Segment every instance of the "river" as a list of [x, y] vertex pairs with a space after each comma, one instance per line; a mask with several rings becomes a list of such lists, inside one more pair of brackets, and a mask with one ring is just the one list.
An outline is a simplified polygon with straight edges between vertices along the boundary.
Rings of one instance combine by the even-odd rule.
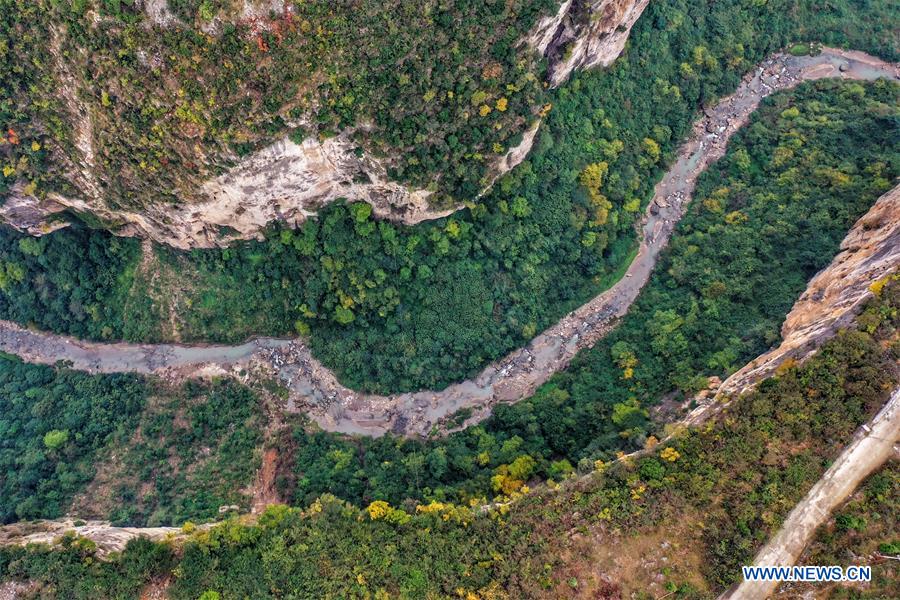
[[900, 67], [860, 52], [824, 48], [818, 56], [772, 55], [747, 74], [736, 92], [705, 111], [693, 127], [691, 135], [679, 149], [676, 160], [658, 184], [641, 224], [641, 244], [625, 275], [616, 284], [561, 319], [522, 348], [485, 368], [477, 377], [450, 386], [440, 391], [423, 391], [385, 396], [355, 392], [341, 385], [333, 374], [316, 360], [302, 340], [258, 338], [236, 346], [109, 343], [84, 342], [68, 337], [27, 330], [13, 323], [0, 320], [0, 349], [32, 362], [50, 364], [65, 360], [74, 368], [92, 372], [172, 373], [182, 376], [204, 373], [226, 374], [252, 365], [274, 371], [290, 389], [288, 409], [306, 412], [325, 430], [375, 436], [391, 431], [407, 435], [427, 435], [443, 419], [463, 408], [471, 409], [471, 415], [456, 428], [484, 420], [498, 402], [515, 402], [532, 394], [535, 389], [568, 364], [578, 351], [592, 346], [611, 329], [618, 318], [624, 315], [648, 280], [659, 255], [685, 211], [700, 173], [725, 153], [728, 140], [744, 124], [763, 98], [774, 92], [794, 87], [802, 81], [832, 77], [869, 81], [883, 77], [900, 81]]

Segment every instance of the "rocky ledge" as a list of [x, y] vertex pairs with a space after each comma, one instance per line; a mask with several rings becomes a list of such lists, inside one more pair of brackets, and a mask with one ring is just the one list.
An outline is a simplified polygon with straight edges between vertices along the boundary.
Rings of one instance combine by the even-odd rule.
[[608, 66], [622, 53], [632, 27], [649, 4], [649, 0], [565, 0], [555, 15], [542, 19], [528, 39], [528, 43], [549, 61], [548, 81], [555, 87], [563, 83], [575, 69], [587, 69], [598, 66]]
[[[308, 139], [298, 144], [286, 137], [246, 157], [218, 177], [198, 184], [187, 183], [183, 202], [130, 210], [109, 205], [96, 175], [91, 114], [79, 103], [70, 67], [60, 51], [58, 34], [52, 42], [56, 73], [76, 140], [77, 156], [64, 160], [74, 191], [66, 194], [52, 193], [42, 197], [26, 194], [22, 185], [15, 186], [0, 208], [0, 220], [32, 235], [42, 235], [68, 224], [66, 213], [90, 214], [118, 235], [137, 236], [182, 249], [224, 246], [238, 240], [258, 238], [268, 223], [279, 221], [294, 227], [339, 197], [371, 204], [377, 217], [409, 225], [447, 216], [462, 206], [434, 206], [432, 191], [412, 188], [389, 179], [384, 162], [358, 150], [349, 130], [326, 140]], [[565, 0], [556, 13], [541, 20], [524, 42], [550, 60], [549, 83], [557, 87], [574, 69], [608, 65], [620, 55], [632, 27], [650, 0]], [[530, 151], [541, 121], [535, 119], [523, 133], [521, 142], [489, 165], [486, 192], [495, 180], [523, 161]], [[143, 5], [150, 20], [160, 26], [170, 26], [175, 21], [165, 0], [146, 0]], [[277, 9], [277, 4], [245, 3], [244, 14], [252, 7], [259, 13]]]

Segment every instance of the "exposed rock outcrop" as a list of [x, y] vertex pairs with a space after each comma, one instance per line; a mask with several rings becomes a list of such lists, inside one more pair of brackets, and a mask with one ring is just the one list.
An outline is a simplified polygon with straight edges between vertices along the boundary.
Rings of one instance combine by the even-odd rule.
[[251, 237], [269, 222], [277, 220], [296, 225], [328, 203], [342, 197], [352, 200], [364, 200], [370, 203], [379, 217], [410, 224], [448, 214], [455, 209], [434, 210], [428, 204], [431, 191], [411, 189], [400, 183], [389, 181], [384, 164], [366, 155], [354, 153], [355, 145], [345, 134], [321, 142], [315, 139], [306, 139], [300, 144], [284, 139], [252, 155], [222, 175], [206, 183], [200, 191], [208, 200], [184, 207], [174, 220], [188, 225], [189, 229], [183, 235], [194, 240], [210, 237], [204, 233], [225, 225], [237, 231], [236, 237]]
[[[78, 521], [68, 518], [63, 519], [23, 522], [0, 526], [0, 546], [12, 545], [43, 544], [52, 545], [56, 543], [66, 534], [72, 534], [89, 539], [97, 545], [98, 555], [102, 557], [114, 551], [122, 551], [129, 540], [139, 537], [145, 537], [155, 541], [182, 538], [186, 536], [182, 528], [172, 527], [116, 527], [105, 521]], [[213, 524], [203, 524], [196, 529], [208, 529]]]
[[554, 88], [564, 82], [575, 69], [587, 69], [597, 66], [608, 66], [621, 54], [630, 33], [631, 28], [649, 4], [649, 0], [567, 0], [561, 4], [557, 13], [541, 20], [528, 38], [528, 43], [549, 61], [548, 80]]
[[[139, 212], [109, 206], [96, 179], [89, 112], [80, 110], [74, 95], [75, 83], [69, 81], [70, 92], [65, 94], [67, 110], [74, 125], [75, 142], [80, 164], [75, 166], [66, 158], [68, 177], [79, 192], [65, 195], [52, 193], [40, 198], [23, 192], [22, 186], [15, 186], [0, 208], [0, 218], [17, 229], [39, 236], [68, 224], [59, 212], [89, 213], [102, 220], [115, 234], [148, 238], [157, 242], [183, 249], [226, 245], [236, 240], [258, 237], [267, 224], [277, 220], [295, 227], [325, 205], [339, 198], [369, 201], [378, 217], [409, 224], [441, 217], [454, 212], [459, 207], [433, 208], [428, 203], [431, 191], [411, 189], [400, 183], [389, 181], [385, 166], [379, 161], [358, 151], [348, 133], [321, 141], [310, 137], [299, 144], [285, 138], [252, 154], [218, 177], [209, 180], [197, 190], [195, 201], [176, 204], [150, 204]], [[62, 81], [71, 79], [61, 67]]]
[[[247, 157], [219, 176], [180, 194], [180, 204], [159, 204], [131, 210], [109, 204], [97, 175], [91, 115], [77, 100], [77, 86], [60, 46], [59, 31], [53, 37], [54, 68], [63, 96], [68, 121], [72, 124], [75, 155], [58, 157], [76, 191], [39, 197], [27, 196], [20, 185], [0, 210], [0, 219], [35, 236], [67, 225], [60, 212], [91, 213], [117, 234], [139, 236], [179, 248], [224, 246], [236, 240], [258, 237], [267, 224], [277, 220], [294, 227], [337, 198], [371, 203], [377, 217], [408, 224], [444, 217], [463, 206], [432, 206], [433, 192], [390, 181], [384, 161], [360, 152], [348, 131], [324, 141], [308, 139], [299, 144], [285, 138]], [[527, 42], [551, 60], [550, 80], [556, 86], [574, 69], [609, 64], [620, 54], [630, 29], [649, 0], [565, 0], [556, 14], [542, 19]], [[498, 178], [523, 161], [531, 149], [541, 121], [536, 121], [523, 134], [522, 142], [494, 160], [488, 169], [486, 192]], [[279, 0], [247, 1], [231, 16], [244, 22], [264, 23], [266, 16], [287, 10]], [[140, 4], [146, 14], [148, 26], [172, 27], [181, 23], [165, 0], [144, 0]], [[221, 14], [207, 24], [215, 30]]]
[[720, 389], [722, 393], [731, 394], [746, 392], [788, 359], [800, 360], [808, 356], [839, 329], [847, 327], [865, 301], [872, 295], [871, 284], [900, 269], [900, 185], [883, 195], [863, 217], [858, 220], [841, 244], [841, 251], [830, 264], [813, 278], [786, 318], [781, 331], [783, 341], [779, 346], [759, 357], [727, 379]]
[[[241, 20], [245, 21], [265, 19], [269, 14], [281, 14], [285, 9], [285, 0], [244, 0], [237, 6], [231, 6], [225, 5], [221, 11], [231, 21]], [[136, 0], [136, 5], [143, 10], [152, 24], [162, 27], [169, 27], [175, 25], [179, 19], [174, 15], [167, 0]], [[206, 23], [202, 28], [205, 33], [217, 33], [221, 23], [220, 15], [215, 15], [212, 20]]]
[[3, 204], [0, 204], [0, 219], [7, 223], [11, 224], [17, 229], [34, 236], [44, 235], [70, 224], [64, 219], [56, 220], [51, 217], [67, 209], [67, 206], [51, 199], [40, 200], [32, 196], [23, 194], [21, 185], [15, 185]]
[[[295, 227], [329, 203], [341, 198], [370, 203], [377, 217], [409, 225], [447, 216], [462, 206], [436, 207], [429, 204], [431, 191], [411, 188], [389, 180], [384, 163], [358, 151], [347, 133], [322, 141], [307, 139], [299, 144], [285, 138], [251, 155], [220, 176], [206, 182], [198, 192], [199, 202], [146, 207], [141, 213], [108, 207], [89, 176], [89, 167], [76, 180], [84, 194], [67, 196], [52, 193], [43, 198], [24, 194], [21, 187], [15, 188], [0, 209], [0, 220], [32, 235], [41, 235], [67, 225], [66, 219], [56, 216], [66, 210], [93, 214], [104, 221], [116, 234], [143, 237], [181, 249], [223, 246], [237, 240], [258, 237], [267, 224], [276, 221]], [[531, 148], [540, 124], [538, 120], [523, 134], [522, 141], [497, 159], [492, 167], [491, 183], [524, 160]], [[87, 166], [90, 147], [83, 151]]]
[[144, 11], [151, 23], [163, 27], [168, 27], [175, 23], [177, 19], [170, 9], [167, 0], [138, 0], [141, 4]]

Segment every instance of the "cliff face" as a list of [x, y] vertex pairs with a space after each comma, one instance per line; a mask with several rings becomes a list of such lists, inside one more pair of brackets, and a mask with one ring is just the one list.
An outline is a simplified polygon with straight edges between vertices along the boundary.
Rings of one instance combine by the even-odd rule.
[[608, 66], [621, 54], [630, 33], [631, 28], [649, 4], [649, 0], [566, 0], [560, 7], [557, 13], [540, 21], [528, 40], [529, 44], [549, 61], [548, 80], [554, 88], [564, 82], [575, 69], [587, 69], [597, 66]]
[[759, 357], [731, 376], [722, 384], [720, 391], [729, 394], [744, 392], [769, 375], [788, 359], [803, 360], [838, 330], [847, 326], [852, 322], [861, 306], [872, 294], [870, 285], [900, 269], [900, 185], [883, 195], [863, 217], [858, 220], [841, 244], [841, 251], [827, 267], [815, 275], [786, 318], [782, 328], [782, 344]]
[[[384, 164], [371, 156], [354, 153], [356, 146], [346, 134], [322, 141], [308, 139], [299, 144], [285, 138], [251, 155], [221, 175], [204, 183], [196, 193], [197, 201], [175, 205], [150, 206], [140, 212], [109, 208], [95, 185], [77, 185], [92, 179], [86, 152], [81, 176], [71, 179], [82, 193], [78, 195], [50, 194], [43, 198], [25, 194], [19, 185], [0, 207], [0, 220], [32, 235], [43, 235], [68, 224], [58, 213], [67, 210], [92, 214], [106, 222], [116, 234], [146, 238], [181, 249], [223, 246], [237, 240], [258, 237], [267, 224], [277, 220], [295, 227], [327, 204], [339, 198], [369, 203], [378, 217], [410, 225], [452, 214], [462, 206], [436, 207], [429, 205], [430, 191], [411, 188], [388, 179]], [[520, 163], [529, 153], [539, 126], [538, 120], [524, 133], [521, 144], [510, 149], [496, 161], [491, 170], [493, 181]]]
[[[324, 140], [309, 138], [299, 144], [284, 138], [240, 160], [222, 174], [208, 180], [187, 173], [176, 182], [177, 203], [163, 202], [132, 208], [119, 205], [107, 189], [109, 183], [98, 158], [97, 130], [100, 122], [85, 102], [73, 74], [78, 69], [61, 44], [62, 31], [56, 30], [51, 40], [52, 72], [59, 85], [64, 115], [73, 135], [73, 148], [54, 157], [64, 168], [64, 178], [70, 186], [64, 193], [27, 194], [25, 185], [14, 185], [0, 209], [0, 218], [13, 227], [37, 236], [68, 225], [63, 212], [90, 213], [118, 235], [139, 236], [182, 249], [223, 246], [240, 239], [256, 238], [268, 223], [277, 220], [294, 227], [335, 199], [371, 203], [377, 217], [408, 224], [444, 217], [462, 206], [433, 205], [433, 191], [411, 188], [388, 178], [387, 161], [361, 152], [350, 130]], [[525, 43], [550, 59], [550, 83], [556, 87], [575, 69], [610, 64], [621, 52], [631, 27], [646, 7], [648, 0], [565, 0], [555, 14], [541, 19]], [[541, 121], [532, 121], [523, 133], [521, 142], [493, 160], [487, 171], [485, 192], [499, 177], [523, 161], [530, 151]], [[148, 22], [158, 27], [184, 26], [165, 0], [140, 1]], [[245, 2], [236, 18], [265, 27], [264, 15], [284, 12], [284, 4], [276, 2]], [[220, 25], [218, 16], [208, 24], [214, 36]], [[144, 56], [145, 68], [154, 68], [156, 58]], [[199, 158], [220, 164], [222, 157], [208, 156]]]
[[[349, 131], [322, 141], [312, 138], [297, 144], [286, 137], [248, 156], [219, 176], [204, 182], [182, 181], [181, 203], [175, 205], [164, 203], [146, 205], [140, 211], [111, 206], [103, 191], [102, 171], [98, 168], [94, 140], [94, 125], [90, 108], [79, 100], [79, 85], [72, 74], [73, 68], [62, 49], [61, 32], [56, 30], [51, 40], [52, 73], [60, 85], [65, 120], [70, 124], [73, 135], [73, 153], [55, 152], [57, 162], [65, 166], [65, 177], [74, 190], [65, 194], [50, 193], [40, 197], [28, 194], [22, 185], [14, 185], [0, 207], [0, 219], [18, 230], [39, 236], [69, 225], [61, 212], [87, 213], [101, 220], [116, 234], [141, 237], [182, 249], [222, 246], [237, 240], [258, 237], [267, 224], [277, 220], [296, 226], [325, 205], [339, 198], [370, 202], [377, 216], [410, 224], [447, 215], [456, 209], [433, 209], [427, 201], [432, 192], [413, 189], [388, 179], [384, 163], [372, 157], [358, 153]], [[165, 1], [144, 3], [149, 19], [158, 25], [171, 26], [175, 21]], [[498, 173], [514, 166], [502, 156], [495, 167]], [[521, 144], [530, 148], [530, 137]], [[511, 154], [522, 151], [513, 147]]]
[[144, 237], [179, 248], [211, 247], [257, 236], [267, 223], [278, 220], [295, 227], [326, 204], [338, 198], [359, 199], [369, 202], [380, 217], [410, 223], [441, 216], [453, 211], [431, 209], [428, 203], [429, 191], [409, 189], [401, 184], [387, 180], [385, 169], [379, 162], [364, 155], [359, 158], [353, 151], [355, 146], [343, 135], [320, 142], [311, 138], [299, 145], [286, 138], [251, 155], [223, 174], [202, 184], [195, 194], [195, 201], [172, 205], [150, 205], [140, 212], [109, 208], [101, 195], [79, 185], [79, 195], [50, 194], [42, 200], [16, 189], [0, 208], [0, 218], [17, 228], [37, 236], [66, 224], [55, 219], [55, 214], [67, 209], [77, 212], [88, 212], [104, 220], [118, 234]]

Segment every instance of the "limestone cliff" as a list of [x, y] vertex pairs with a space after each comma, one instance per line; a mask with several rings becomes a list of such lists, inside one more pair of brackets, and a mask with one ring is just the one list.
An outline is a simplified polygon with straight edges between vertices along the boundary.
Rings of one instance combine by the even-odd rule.
[[608, 66], [621, 54], [630, 33], [631, 28], [649, 4], [649, 0], [565, 0], [555, 15], [542, 19], [528, 38], [529, 44], [549, 60], [548, 80], [552, 86], [560, 86], [575, 69], [587, 69], [597, 66]]
[[767, 376], [788, 359], [800, 360], [805, 358], [840, 329], [849, 326], [864, 302], [872, 295], [871, 284], [900, 269], [900, 185], [883, 195], [864, 216], [859, 219], [842, 242], [841, 251], [826, 268], [815, 275], [786, 318], [782, 328], [782, 344], [757, 358], [727, 379], [720, 388], [721, 393], [731, 394], [747, 391]]
[[[110, 195], [95, 149], [95, 114], [79, 99], [82, 92], [72, 74], [77, 68], [60, 46], [61, 31], [56, 31], [51, 42], [54, 76], [59, 84], [65, 114], [60, 116], [70, 124], [74, 142], [70, 150], [55, 153], [57, 163], [64, 166], [64, 178], [70, 186], [63, 192], [48, 192], [37, 197], [26, 193], [27, 185], [14, 185], [0, 208], [0, 220], [33, 235], [40, 235], [68, 225], [64, 212], [89, 214], [119, 235], [138, 236], [183, 249], [226, 245], [236, 240], [258, 237], [267, 224], [277, 220], [294, 227], [337, 198], [371, 203], [376, 216], [407, 224], [444, 217], [462, 206], [434, 205], [432, 191], [412, 188], [388, 178], [389, 161], [360, 152], [350, 130], [324, 140], [309, 138], [298, 144], [286, 137], [238, 161], [235, 157], [206, 157], [217, 165], [225, 158], [232, 166], [211, 179], [184, 177], [177, 181], [177, 202], [161, 202], [132, 209], [118, 204]], [[631, 27], [649, 0], [565, 0], [555, 14], [542, 19], [526, 42], [551, 60], [550, 82], [559, 85], [574, 69], [610, 64], [621, 52]], [[484, 192], [500, 177], [528, 156], [540, 124], [540, 120], [523, 124], [522, 141], [489, 164]], [[143, 0], [137, 4], [145, 11], [148, 23], [158, 27], [183, 26], [165, 0]], [[278, 1], [248, 1], [234, 18], [266, 25], [262, 16], [288, 10]], [[214, 35], [221, 24], [213, 20], [207, 34]], [[147, 69], [157, 58], [144, 56]]]

